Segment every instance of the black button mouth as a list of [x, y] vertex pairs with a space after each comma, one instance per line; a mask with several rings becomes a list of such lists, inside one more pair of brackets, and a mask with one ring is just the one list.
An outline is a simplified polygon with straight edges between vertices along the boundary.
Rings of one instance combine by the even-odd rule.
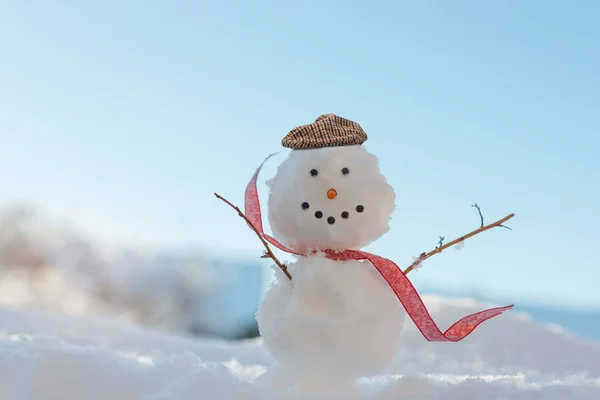
[[335, 218], [331, 216], [329, 218], [328, 216], [327, 222], [332, 225], [333, 224], [335, 223]]

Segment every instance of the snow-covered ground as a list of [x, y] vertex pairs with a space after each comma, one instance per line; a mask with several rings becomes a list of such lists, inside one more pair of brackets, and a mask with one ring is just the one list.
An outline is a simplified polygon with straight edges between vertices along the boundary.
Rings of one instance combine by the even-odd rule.
[[[0, 400], [67, 400], [268, 399], [321, 398], [315, 395], [278, 392], [259, 388], [251, 382], [267, 368], [271, 360], [258, 340], [231, 342], [186, 338], [148, 331], [111, 320], [76, 318], [63, 315], [30, 311], [0, 310]], [[511, 312], [485, 323], [461, 343], [427, 343], [411, 324], [405, 332], [397, 360], [385, 375], [362, 381], [364, 391], [353, 398], [394, 399], [555, 399], [568, 400], [600, 398], [600, 344], [581, 339], [555, 326], [541, 326], [523, 315]], [[435, 318], [444, 325], [484, 306], [468, 300], [452, 300], [435, 296], [426, 296], [425, 301]]]

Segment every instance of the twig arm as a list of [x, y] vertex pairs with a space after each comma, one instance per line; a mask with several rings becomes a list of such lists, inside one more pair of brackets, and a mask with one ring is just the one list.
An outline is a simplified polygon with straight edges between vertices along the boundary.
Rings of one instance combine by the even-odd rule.
[[287, 276], [289, 280], [292, 280], [292, 276], [287, 269], [287, 266], [279, 261], [273, 253], [270, 248], [267, 242], [250, 220], [246, 216], [239, 208], [218, 194], [214, 193], [215, 196], [227, 204], [236, 211], [237, 211], [239, 216], [243, 218], [249, 227], [254, 231], [261, 241], [265, 248], [265, 253], [260, 258], [271, 258], [276, 264], [283, 272]]
[[434, 255], [439, 253], [445, 249], [452, 246], [473, 236], [480, 233], [497, 226], [503, 226], [502, 224], [513, 217], [514, 217], [514, 213], [513, 213], [491, 224], [481, 227], [442, 246], [436, 248], [428, 253], [422, 255], [412, 264], [406, 269], [404, 271], [405, 275], [411, 271], [418, 265], [425, 260]]

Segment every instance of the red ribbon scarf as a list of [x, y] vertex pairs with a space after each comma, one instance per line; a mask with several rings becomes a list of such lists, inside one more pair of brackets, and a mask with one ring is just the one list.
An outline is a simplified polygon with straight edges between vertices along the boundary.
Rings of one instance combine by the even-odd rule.
[[[328, 258], [339, 261], [352, 260], [366, 260], [370, 261], [386, 281], [392, 289], [412, 320], [425, 338], [429, 341], [446, 342], [457, 342], [468, 336], [479, 324], [512, 308], [513, 305], [502, 307], [494, 308], [475, 313], [459, 320], [444, 332], [441, 331], [433, 320], [418, 293], [410, 281], [399, 267], [392, 261], [370, 253], [356, 250], [347, 250], [340, 252], [325, 250], [324, 252]], [[264, 233], [259, 198], [258, 199], [257, 181], [259, 173], [263, 165], [274, 154], [272, 154], [258, 167], [247, 187], [245, 193], [245, 215], [252, 223], [264, 238], [273, 245], [283, 251], [300, 256], [306, 256], [285, 246], [272, 237]]]

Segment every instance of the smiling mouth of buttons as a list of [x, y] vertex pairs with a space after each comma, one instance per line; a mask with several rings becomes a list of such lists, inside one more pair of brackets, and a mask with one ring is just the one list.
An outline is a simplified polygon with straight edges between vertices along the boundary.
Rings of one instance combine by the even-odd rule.
[[[332, 225], [336, 223], [336, 218], [333, 216], [328, 216], [326, 220], [328, 224]], [[347, 211], [343, 211], [340, 215], [342, 219], [346, 220], [350, 217], [350, 213]], [[324, 215], [322, 211], [316, 211], [314, 215], [316, 219], [321, 219], [325, 216]], [[356, 211], [361, 214], [364, 210], [364, 206], [360, 205], [356, 207]], [[308, 204], [307, 203], [303, 203], [303, 207], [305, 210], [309, 207], [304, 207]]]
[[[327, 197], [330, 199], [334, 199], [337, 195], [336, 189], [330, 189], [327, 193]], [[333, 216], [329, 216], [325, 219], [329, 225], [334, 225], [337, 219]], [[349, 211], [342, 211], [340, 214], [341, 218], [345, 220], [349, 219], [350, 215]], [[317, 210], [314, 214], [315, 218], [322, 219], [324, 216], [323, 211]], [[304, 202], [300, 205], [305, 212], [310, 208], [310, 204], [308, 202]], [[364, 205], [357, 205], [354, 210], [358, 213], [362, 213], [364, 210]]]

